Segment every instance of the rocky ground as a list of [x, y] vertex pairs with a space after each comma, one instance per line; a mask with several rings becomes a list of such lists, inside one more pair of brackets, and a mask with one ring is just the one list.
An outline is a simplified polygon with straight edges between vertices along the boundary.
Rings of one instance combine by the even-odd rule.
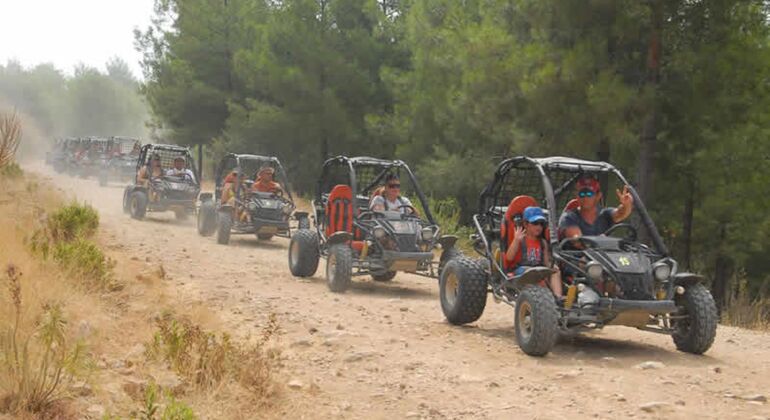
[[485, 313], [478, 323], [464, 327], [451, 326], [444, 320], [439, 303], [436, 281], [400, 273], [392, 283], [376, 283], [368, 278], [357, 279], [347, 294], [330, 294], [323, 280], [323, 262], [315, 276], [305, 280], [292, 277], [287, 266], [288, 239], [257, 240], [253, 236], [233, 237], [230, 246], [217, 245], [214, 238], [199, 237], [194, 220], [176, 221], [172, 214], [152, 214], [142, 221], [133, 220], [121, 212], [122, 184], [99, 188], [96, 181], [57, 176], [51, 181], [100, 210], [103, 239], [111, 253], [118, 253], [147, 266], [163, 266], [167, 278], [162, 283], [167, 296], [183, 305], [200, 305], [217, 314], [226, 329], [244, 337], [258, 332], [271, 312], [277, 314], [282, 331], [281, 344], [285, 360], [281, 380], [285, 388], [275, 412], [257, 413], [253, 416], [305, 418], [613, 418], [770, 418], [770, 334], [720, 326], [715, 344], [704, 357], [677, 352], [670, 337], [621, 327], [609, 328], [560, 343], [546, 358], [528, 357], [518, 349], [512, 329], [513, 309], [490, 299]]

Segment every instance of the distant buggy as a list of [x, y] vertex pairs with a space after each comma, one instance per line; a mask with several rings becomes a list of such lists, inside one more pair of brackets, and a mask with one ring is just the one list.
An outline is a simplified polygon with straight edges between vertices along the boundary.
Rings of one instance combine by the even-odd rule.
[[[629, 186], [634, 202], [633, 223], [617, 223], [602, 235], [563, 239], [558, 237], [557, 222], [562, 210], [571, 211], [575, 208], [574, 185], [582, 176], [591, 175], [601, 180], [605, 188], [629, 185], [621, 173], [610, 164], [560, 157], [543, 158], [515, 157], [500, 163], [491, 182], [481, 193], [478, 214], [472, 216], [477, 233], [475, 247], [484, 259], [457, 258], [447, 265], [440, 279], [440, 299], [443, 312], [449, 322], [458, 325], [476, 321], [483, 313], [489, 292], [497, 300], [515, 307], [515, 334], [520, 348], [529, 355], [540, 356], [547, 354], [555, 344], [559, 333], [575, 333], [611, 325], [620, 325], [671, 335], [676, 346], [681, 351], [700, 354], [708, 350], [714, 341], [717, 325], [717, 311], [713, 298], [698, 275], [679, 271], [677, 262], [671, 257], [643, 203], [633, 188]], [[539, 206], [547, 209], [550, 229], [546, 235], [554, 260], [559, 266], [565, 280], [566, 300], [560, 304], [542, 280], [552, 272], [547, 267], [530, 267], [516, 277], [506, 270], [503, 256], [512, 239], [510, 233], [519, 222], [526, 206]], [[641, 242], [637, 234], [642, 228], [651, 245]]]
[[[215, 233], [219, 244], [225, 244], [229, 242], [231, 234], [247, 234], [254, 235], [261, 240], [269, 240], [274, 236], [291, 237], [290, 221], [295, 218], [301, 226], [308, 227], [308, 214], [304, 212], [296, 212], [293, 198], [284, 169], [278, 158], [273, 157], [245, 154], [230, 154], [223, 157], [216, 170], [214, 193], [202, 193], [200, 197], [201, 204], [198, 213], [198, 232], [205, 237]], [[260, 191], [255, 187], [260, 171], [266, 172], [272, 171], [271, 177], [280, 185], [280, 189]]]
[[[369, 275], [376, 281], [391, 281], [399, 271], [436, 278], [445, 264], [461, 253], [454, 247], [457, 237], [443, 234], [430, 211], [427, 200], [410, 168], [403, 161], [378, 159], [367, 157], [339, 157], [327, 160], [324, 164], [316, 195], [312, 203], [316, 229], [300, 228], [291, 238], [288, 261], [292, 275], [300, 277], [310, 277], [316, 272], [320, 258], [327, 258], [326, 271], [327, 285], [332, 292], [344, 292], [349, 286], [353, 276]], [[403, 193], [412, 194], [419, 200], [423, 213], [408, 205], [401, 206], [407, 211], [372, 211], [369, 207], [370, 201], [378, 192], [388, 174], [397, 174], [401, 180]]]
[[[147, 212], [160, 212], [173, 211], [178, 219], [185, 219], [196, 210], [196, 203], [200, 188], [197, 178], [197, 173], [189, 148], [175, 145], [155, 144], [146, 144], [141, 148], [131, 183], [125, 188], [123, 198], [123, 209], [135, 219], [143, 219]], [[160, 176], [150, 176], [148, 181], [142, 182], [138, 175], [140, 170], [144, 167], [149, 168], [151, 159], [156, 156], [160, 159]], [[186, 168], [192, 175], [167, 175], [168, 170], [172, 168], [174, 161], [179, 158], [184, 159]]]

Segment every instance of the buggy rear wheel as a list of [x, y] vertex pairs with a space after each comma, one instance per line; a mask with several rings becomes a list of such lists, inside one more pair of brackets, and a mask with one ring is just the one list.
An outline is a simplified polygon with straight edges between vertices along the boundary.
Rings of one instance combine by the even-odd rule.
[[229, 243], [232, 225], [232, 214], [228, 211], [219, 212], [217, 220], [217, 243], [226, 245]]
[[544, 356], [552, 349], [558, 338], [559, 332], [557, 307], [552, 292], [547, 288], [534, 285], [529, 285], [522, 290], [516, 301], [514, 326], [516, 338], [519, 346], [526, 354], [533, 356]]
[[487, 294], [487, 275], [479, 261], [464, 257], [459, 257], [448, 262], [441, 275], [439, 282], [441, 307], [446, 318], [451, 324], [459, 325], [477, 321], [481, 316], [486, 306]]
[[352, 275], [352, 249], [346, 244], [338, 244], [332, 246], [329, 251], [326, 268], [327, 284], [331, 292], [340, 293], [345, 292], [348, 288], [350, 284]]
[[132, 218], [139, 220], [143, 219], [146, 213], [147, 208], [148, 198], [146, 193], [142, 191], [133, 191], [130, 196], [130, 214]]
[[383, 282], [388, 282], [394, 279], [398, 272], [394, 271], [387, 271], [387, 272], [376, 274], [372, 274], [371, 277], [372, 277], [374, 281]]
[[695, 354], [702, 354], [710, 348], [715, 338], [718, 320], [717, 309], [713, 297], [703, 284], [694, 284], [686, 288], [685, 293], [677, 298], [677, 305], [684, 308], [687, 318], [676, 320], [674, 326], [673, 340], [678, 350]]
[[216, 212], [213, 201], [208, 200], [201, 202], [197, 218], [197, 226], [199, 234], [203, 236], [209, 236], [213, 234], [216, 229]]
[[438, 276], [440, 280], [441, 274], [446, 266], [452, 259], [457, 258], [463, 256], [463, 252], [453, 246], [443, 250], [441, 254], [439, 263], [438, 268]]

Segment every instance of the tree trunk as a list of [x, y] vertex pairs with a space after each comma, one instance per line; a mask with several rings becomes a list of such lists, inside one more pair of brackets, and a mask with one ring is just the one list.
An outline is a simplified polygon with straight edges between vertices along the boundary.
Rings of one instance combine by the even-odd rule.
[[[721, 312], [727, 301], [727, 293], [729, 289], [729, 284], [734, 272], [734, 262], [730, 256], [726, 254], [720, 245], [719, 246], [715, 263], [714, 279], [712, 287], [712, 293], [717, 305], [718, 310]], [[722, 223], [720, 229], [716, 243], [721, 244], [726, 240], [726, 223]]]
[[691, 270], [691, 257], [692, 237], [693, 219], [695, 195], [695, 183], [692, 174], [688, 174], [687, 189], [685, 195], [685, 200], [683, 214], [683, 232], [682, 236], [683, 246], [683, 268], [688, 271]]
[[655, 0], [650, 3], [651, 11], [651, 30], [647, 54], [647, 67], [644, 94], [650, 95], [647, 99], [647, 108], [642, 127], [638, 160], [637, 190], [642, 200], [647, 201], [653, 193], [653, 178], [655, 163], [655, 154], [657, 139], [657, 93], [660, 76], [661, 36], [663, 21], [663, 7], [662, 0]]
[[[610, 158], [610, 142], [608, 137], [604, 136], [600, 140], [597, 151], [597, 160], [605, 162], [609, 162]], [[609, 178], [607, 173], [601, 173], [599, 176], [600, 185], [602, 186], [602, 194], [605, 199], [605, 201], [608, 196], [608, 182]]]

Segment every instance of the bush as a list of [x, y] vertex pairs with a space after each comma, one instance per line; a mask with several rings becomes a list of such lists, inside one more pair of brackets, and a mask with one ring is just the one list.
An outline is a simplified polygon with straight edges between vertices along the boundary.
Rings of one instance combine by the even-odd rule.
[[96, 289], [110, 289], [111, 287], [113, 262], [105, 257], [101, 249], [91, 242], [83, 239], [78, 239], [72, 242], [60, 242], [55, 245], [53, 249], [53, 259], [65, 270], [74, 276], [80, 279], [83, 284], [89, 288]]
[[15, 161], [1, 167], [0, 168], [0, 177], [3, 178], [15, 179], [19, 178], [23, 176], [23, 172], [19, 165]]
[[[456, 199], [451, 197], [440, 199], [436, 199], [432, 197], [428, 197], [428, 202], [434, 219], [441, 229], [441, 234], [446, 235], [454, 235], [458, 236], [457, 246], [463, 249], [468, 250], [472, 249], [469, 238], [470, 234], [473, 232], [472, 228], [460, 225], [461, 215], [461, 209]], [[424, 214], [424, 210], [420, 204], [417, 205], [422, 214]], [[417, 204], [420, 200], [412, 200]]]
[[74, 378], [87, 365], [84, 349], [81, 343], [71, 344], [66, 340], [66, 329], [67, 323], [60, 305], [56, 303], [49, 303], [43, 306], [43, 313], [36, 325], [34, 332], [26, 334], [23, 330], [24, 323], [22, 319], [24, 311], [21, 290], [21, 274], [15, 266], [9, 265], [5, 271], [14, 312], [13, 320], [2, 320], [0, 340], [0, 388], [4, 393], [0, 398], [0, 411], [8, 411], [12, 413], [27, 412], [39, 413], [45, 411], [56, 401], [64, 397], [64, 391]]
[[59, 209], [48, 218], [48, 227], [51, 236], [54, 241], [71, 241], [79, 237], [88, 238], [94, 234], [99, 224], [99, 217], [97, 212], [89, 205], [82, 205], [76, 202], [74, 202]]
[[[164, 409], [160, 414], [160, 420], [193, 420], [196, 418], [193, 411], [190, 407], [174, 398], [170, 393], [166, 392], [164, 396], [167, 401]], [[145, 391], [143, 406], [140, 419], [143, 420], [156, 420], [159, 409], [160, 391], [155, 383], [149, 385]]]
[[178, 374], [199, 388], [208, 388], [218, 384], [227, 378], [235, 380], [257, 397], [264, 397], [272, 394], [272, 373], [276, 362], [275, 357], [266, 350], [266, 343], [279, 331], [275, 316], [271, 315], [258, 340], [252, 345], [236, 343], [225, 333], [219, 335], [205, 331], [198, 325], [166, 315], [158, 321], [158, 330], [155, 334], [152, 341], [147, 347], [147, 358], [164, 361]]

